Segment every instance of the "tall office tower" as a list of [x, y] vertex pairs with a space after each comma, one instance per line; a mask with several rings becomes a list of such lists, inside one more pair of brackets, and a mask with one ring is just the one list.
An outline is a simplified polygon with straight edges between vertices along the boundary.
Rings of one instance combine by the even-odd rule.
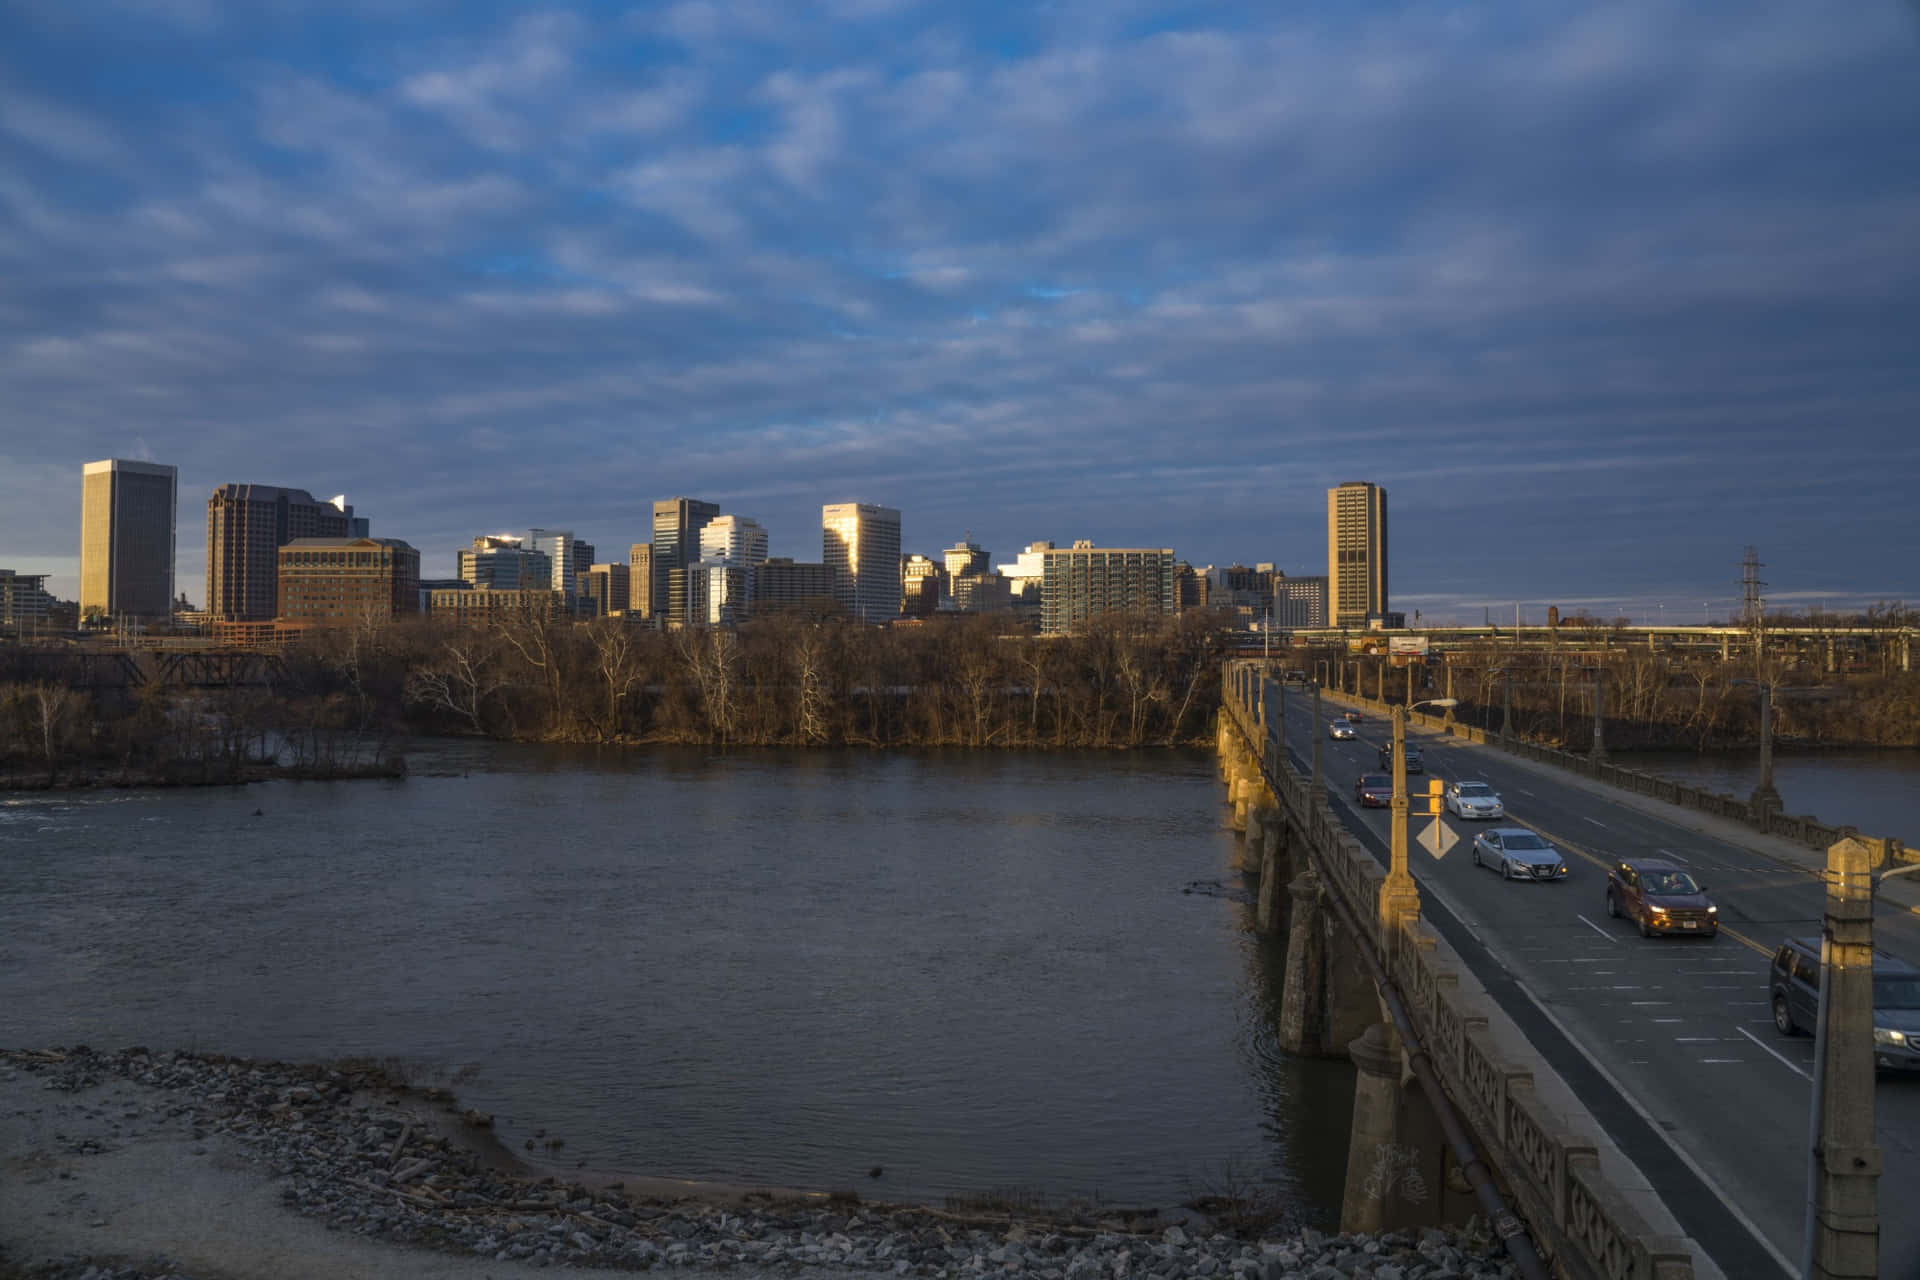
[[0, 629], [23, 631], [45, 629], [53, 602], [52, 596], [44, 590], [45, 575], [16, 574], [12, 569], [0, 569]]
[[207, 613], [211, 619], [231, 621], [266, 621], [275, 618], [278, 605], [278, 550], [295, 539], [309, 537], [346, 538], [354, 517], [333, 504], [316, 500], [305, 490], [262, 485], [230, 484], [217, 488], [207, 502]]
[[703, 561], [721, 560], [744, 565], [759, 565], [767, 559], [768, 537], [765, 529], [754, 519], [730, 515], [720, 515], [708, 522], [701, 530], [699, 536], [699, 558]]
[[823, 559], [835, 572], [835, 600], [860, 621], [882, 626], [898, 616], [903, 595], [900, 558], [901, 519], [899, 510], [860, 502], [823, 505]]
[[653, 611], [655, 616], [674, 622], [685, 621], [684, 572], [681, 577], [680, 608], [677, 612], [672, 609], [673, 596], [670, 576], [675, 570], [683, 571], [698, 562], [700, 530], [720, 514], [718, 504], [682, 497], [654, 502], [653, 510]]
[[331, 505], [343, 512], [348, 521], [348, 537], [357, 539], [370, 537], [370, 519], [363, 517], [355, 517], [352, 505], [347, 503], [344, 493], [330, 499]]
[[629, 565], [617, 563], [594, 564], [580, 578], [581, 596], [593, 604], [592, 613], [596, 616], [628, 615], [631, 605], [631, 569]]
[[173, 466], [115, 459], [87, 463], [83, 467], [82, 520], [79, 607], [82, 617], [92, 614], [157, 618], [169, 618], [173, 601], [178, 471]]
[[970, 536], [944, 551], [944, 568], [949, 581], [970, 575], [986, 575], [991, 570], [989, 553], [971, 541]]
[[1328, 590], [1331, 626], [1364, 626], [1370, 616], [1385, 614], [1389, 609], [1387, 491], [1370, 482], [1346, 482], [1328, 491]]
[[653, 545], [649, 542], [631, 544], [629, 558], [630, 580], [630, 593], [629, 614], [650, 620], [655, 616], [653, 605]]
[[553, 579], [552, 559], [546, 553], [528, 548], [523, 538], [511, 535], [483, 535], [474, 538], [471, 549], [458, 551], [458, 576], [474, 589], [499, 590], [551, 590]]
[[1041, 599], [1041, 629], [1043, 634], [1065, 634], [1078, 629], [1090, 618], [1115, 611], [1169, 616], [1178, 610], [1174, 552], [1170, 549], [1122, 548], [1095, 548], [1090, 542], [1077, 541], [1072, 548], [1044, 551]]
[[594, 545], [578, 540], [570, 530], [552, 530], [536, 528], [528, 530], [525, 543], [529, 549], [547, 555], [551, 566], [551, 586], [569, 600], [576, 598], [579, 592], [578, 579], [590, 570], [595, 552]]
[[906, 616], [920, 618], [931, 617], [937, 610], [947, 587], [945, 571], [941, 563], [918, 553], [901, 556], [902, 601], [901, 612]]

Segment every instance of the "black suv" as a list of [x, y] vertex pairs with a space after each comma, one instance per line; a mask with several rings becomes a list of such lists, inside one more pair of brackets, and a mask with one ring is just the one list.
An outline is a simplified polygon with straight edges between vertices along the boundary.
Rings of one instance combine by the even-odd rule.
[[[1893, 1070], [1920, 1070], [1920, 970], [1877, 948], [1873, 956], [1874, 1050], [1876, 1067]], [[1820, 954], [1820, 938], [1793, 938], [1782, 943], [1774, 953], [1769, 972], [1769, 999], [1776, 1028], [1783, 1035], [1812, 1032], [1817, 1020]]]
[[[1407, 744], [1405, 748], [1405, 767], [1409, 774], [1424, 773], [1422, 750], [1417, 745]], [[1392, 745], [1388, 743], [1378, 746], [1378, 767], [1383, 770], [1392, 768]]]

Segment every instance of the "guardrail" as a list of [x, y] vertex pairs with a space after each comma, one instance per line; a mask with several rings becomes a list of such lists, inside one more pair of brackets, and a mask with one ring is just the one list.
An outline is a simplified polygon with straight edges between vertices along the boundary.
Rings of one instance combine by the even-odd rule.
[[1533, 1064], [1503, 1059], [1487, 1029], [1495, 1003], [1468, 974], [1459, 955], [1418, 916], [1403, 926], [1373, 928], [1387, 872], [1333, 813], [1324, 792], [1294, 770], [1282, 743], [1269, 746], [1259, 715], [1266, 681], [1247, 664], [1229, 663], [1224, 674], [1222, 708], [1261, 761], [1261, 771], [1293, 829], [1303, 833], [1314, 866], [1362, 935], [1354, 940], [1383, 963], [1449, 1096], [1463, 1113], [1492, 1166], [1501, 1171], [1517, 1208], [1558, 1273], [1587, 1280], [1691, 1280], [1694, 1270], [1690, 1241], [1656, 1231], [1600, 1170], [1597, 1143], [1573, 1128], [1535, 1096]]
[[[1893, 837], [1867, 837], [1850, 825], [1830, 826], [1811, 816], [1796, 816], [1752, 806], [1748, 801], [1575, 753], [1514, 738], [1416, 711], [1407, 713], [1408, 723], [1477, 743], [1496, 747], [1531, 760], [1552, 764], [1608, 784], [1722, 818], [1739, 821], [1760, 832], [1793, 840], [1820, 853], [1849, 836], [1863, 842], [1873, 852], [1875, 871], [1896, 864], [1920, 862], [1920, 851]], [[1391, 705], [1362, 696], [1321, 690], [1387, 716]]]

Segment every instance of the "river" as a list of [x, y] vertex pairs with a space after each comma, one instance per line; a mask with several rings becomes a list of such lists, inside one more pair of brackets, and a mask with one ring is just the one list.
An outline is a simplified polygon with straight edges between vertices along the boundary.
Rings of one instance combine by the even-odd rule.
[[[1814, 817], [1827, 825], [1851, 825], [1867, 836], [1896, 837], [1911, 846], [1920, 847], [1920, 751], [1886, 750], [1844, 750], [1809, 752], [1776, 752], [1774, 756], [1774, 781], [1787, 813]], [[1745, 798], [1759, 782], [1758, 749], [1705, 755], [1686, 752], [1640, 752], [1615, 754], [1614, 763], [1691, 785]]]
[[1202, 753], [632, 751], [442, 742], [415, 748], [408, 780], [0, 796], [0, 1044], [175, 1047], [300, 1061], [359, 1055], [408, 1063], [426, 1080], [452, 1080], [516, 1151], [543, 1132], [566, 1146], [534, 1150], [557, 1167], [828, 1189], [925, 1202], [986, 1193], [1157, 1206], [1252, 1181], [1292, 1198], [1318, 1223], [1336, 1218], [1353, 1084], [1347, 1064], [1286, 1058], [1273, 1045], [1276, 945], [1252, 936], [1237, 885], [1212, 756]]

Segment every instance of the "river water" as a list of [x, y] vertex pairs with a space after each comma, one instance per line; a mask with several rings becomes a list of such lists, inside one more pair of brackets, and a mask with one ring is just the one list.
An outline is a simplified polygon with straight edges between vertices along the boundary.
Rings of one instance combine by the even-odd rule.
[[488, 1112], [516, 1151], [542, 1130], [566, 1146], [534, 1153], [560, 1167], [828, 1189], [923, 1201], [987, 1192], [1161, 1206], [1251, 1180], [1292, 1197], [1320, 1222], [1336, 1218], [1353, 1084], [1346, 1064], [1289, 1059], [1275, 1049], [1276, 947], [1249, 934], [1248, 908], [1205, 882], [1237, 887], [1212, 757], [1203, 753], [613, 752], [438, 742], [412, 752], [405, 782], [278, 783], [232, 788], [0, 796], [0, 1045], [166, 1046], [302, 1061], [357, 1055], [403, 1060]]
[[[1884, 750], [1842, 750], [1788, 754], [1775, 750], [1774, 780], [1787, 813], [1813, 817], [1828, 825], [1851, 825], [1867, 836], [1899, 838], [1908, 845], [1920, 847], [1920, 751]], [[1679, 782], [1745, 798], [1760, 781], [1758, 749], [1705, 755], [1683, 752], [1616, 753], [1614, 762], [1624, 767], [1654, 773]]]

